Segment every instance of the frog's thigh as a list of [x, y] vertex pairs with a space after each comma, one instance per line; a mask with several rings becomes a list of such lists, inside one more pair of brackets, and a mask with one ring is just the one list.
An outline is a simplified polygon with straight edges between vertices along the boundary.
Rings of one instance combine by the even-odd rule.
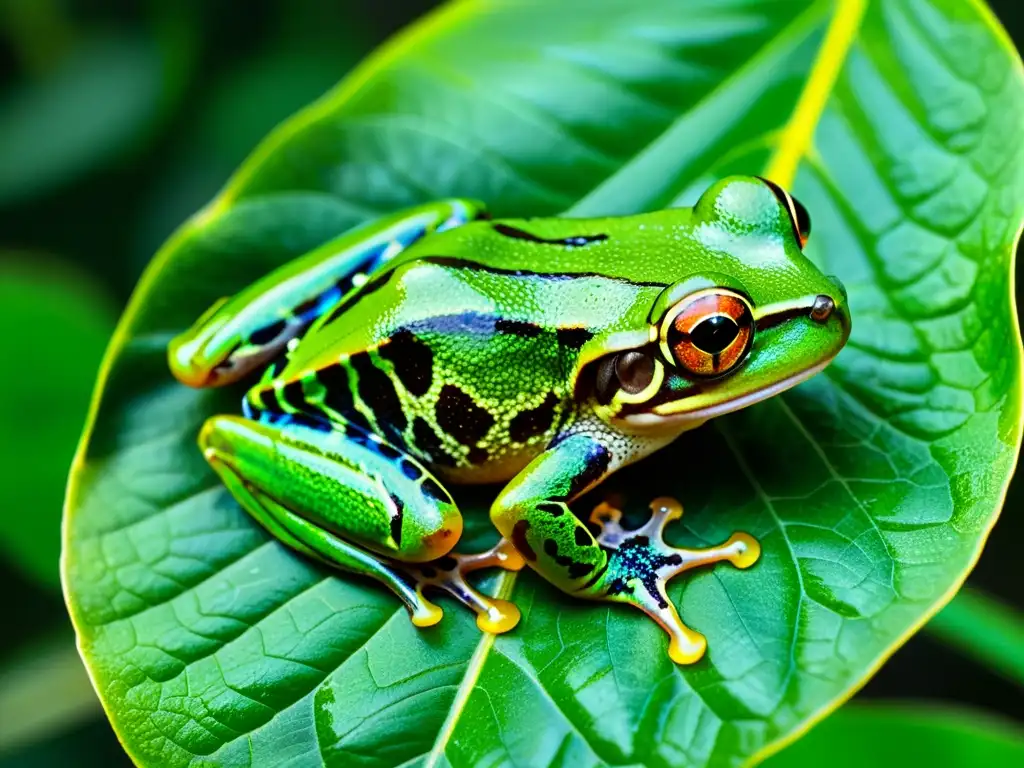
[[611, 457], [607, 448], [586, 435], [574, 435], [563, 440], [536, 458], [509, 483], [491, 508], [491, 518], [502, 534], [509, 539], [531, 567], [558, 588], [571, 593], [586, 589], [605, 573], [608, 563], [608, 557], [586, 526], [569, 510], [567, 503], [605, 476]]
[[[323, 533], [387, 557], [406, 562], [426, 562], [446, 554], [458, 540], [462, 530], [462, 517], [450, 496], [420, 463], [388, 444], [356, 428], [335, 430], [315, 420], [292, 416], [278, 416], [272, 424], [231, 416], [216, 416], [207, 421], [200, 435], [200, 445], [207, 459], [227, 482], [237, 499], [240, 485], [256, 496], [273, 500], [273, 504], [261, 503], [259, 513], [245, 507], [276, 536], [292, 546], [296, 537], [307, 547], [315, 550]], [[279, 536], [273, 525], [283, 526], [285, 520], [290, 524], [287, 536]], [[307, 524], [297, 526], [292, 516]]]

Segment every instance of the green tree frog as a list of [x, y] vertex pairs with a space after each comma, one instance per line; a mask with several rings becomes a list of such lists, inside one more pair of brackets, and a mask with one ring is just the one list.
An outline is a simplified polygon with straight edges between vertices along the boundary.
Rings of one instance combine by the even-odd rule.
[[[417, 627], [439, 622], [442, 611], [423, 594], [426, 587], [441, 588], [475, 611], [482, 631], [509, 631], [521, 617], [514, 604], [479, 593], [464, 578], [472, 570], [493, 566], [515, 570], [527, 565], [559, 589], [576, 597], [629, 603], [651, 615], [669, 634], [669, 656], [678, 663], [693, 663], [705, 653], [706, 639], [683, 623], [665, 591], [666, 581], [685, 570], [725, 560], [742, 569], [759, 559], [759, 543], [743, 532], [709, 549], [676, 548], [663, 541], [662, 529], [683, 511], [674, 499], [655, 499], [652, 518], [637, 531], [622, 527], [620, 511], [602, 502], [584, 523], [567, 506], [604, 479], [710, 419], [770, 397], [821, 371], [843, 347], [851, 330], [846, 295], [838, 279], [822, 274], [802, 252], [811, 228], [805, 208], [779, 186], [759, 177], [734, 176], [712, 184], [693, 207], [601, 219], [490, 219], [479, 202], [457, 199], [422, 205], [353, 230], [269, 274], [236, 295], [217, 303], [169, 346], [169, 366], [181, 383], [210, 388], [251, 379], [239, 415], [217, 415], [205, 422], [198, 439], [202, 452], [239, 504], [280, 541], [306, 555], [383, 583], [403, 601]], [[446, 483], [504, 483], [489, 512], [502, 540], [483, 554], [453, 554], [464, 523]]]

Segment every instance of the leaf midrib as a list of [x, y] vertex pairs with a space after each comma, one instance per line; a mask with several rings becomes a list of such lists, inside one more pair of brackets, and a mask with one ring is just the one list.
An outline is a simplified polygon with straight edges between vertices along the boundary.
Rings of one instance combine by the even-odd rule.
[[[436, 768], [438, 760], [444, 753], [460, 717], [465, 708], [498, 635], [483, 631], [481, 637], [467, 665], [466, 671], [460, 683], [448, 714], [424, 763], [424, 768]], [[497, 583], [493, 597], [504, 599], [510, 595], [519, 572], [503, 570], [497, 578]]]
[[[683, 120], [712, 102], [731, 86], [754, 71], [775, 53], [777, 47], [781, 44], [808, 34], [823, 14], [822, 7], [832, 0], [820, 0], [809, 6], [776, 31], [775, 35], [765, 42], [740, 66], [720, 81], [656, 136], [632, 152], [623, 161], [617, 172], [599, 181], [569, 209], [563, 214], [572, 217], [579, 217], [593, 215], [589, 207], [595, 195], [614, 183], [624, 172], [628, 173], [631, 167]], [[776, 134], [769, 134], [758, 138], [769, 145]]]
[[798, 167], [811, 146], [815, 130], [861, 25], [869, 0], [838, 0], [823, 41], [799, 99], [778, 143], [778, 147], [765, 170], [765, 175], [785, 187], [791, 187]]

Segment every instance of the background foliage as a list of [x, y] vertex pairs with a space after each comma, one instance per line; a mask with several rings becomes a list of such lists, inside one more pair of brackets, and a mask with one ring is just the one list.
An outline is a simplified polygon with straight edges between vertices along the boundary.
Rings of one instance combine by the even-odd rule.
[[[51, 292], [36, 302], [64, 309], [48, 319], [50, 339], [32, 342], [32, 349], [69, 345], [76, 357], [63, 356], [60, 371], [43, 374], [57, 389], [28, 386], [3, 392], [6, 404], [27, 426], [0, 430], [0, 461], [62, 476], [73, 449], [73, 411], [82, 408], [98, 361], [98, 346], [87, 339], [106, 328], [151, 254], [177, 223], [208, 200], [238, 162], [274, 123], [322, 92], [388, 32], [428, 4], [378, 3], [375, 8], [313, 2], [253, 2], [242, 15], [230, 4], [162, 2], [117, 3], [8, 0], [0, 5], [5, 75], [0, 128], [0, 200], [0, 260], [12, 270], [0, 273], [7, 288], [17, 279]], [[0, 641], [0, 649], [14, 668], [23, 668], [31, 656], [49, 672], [66, 672], [49, 650], [68, 646], [60, 597], [52, 590], [59, 514], [51, 480], [42, 482], [51, 500], [17, 487], [0, 498], [5, 544], [13, 554], [0, 567], [10, 587], [4, 592], [12, 628]], [[1019, 692], [1001, 674], [973, 666], [925, 635], [910, 642], [864, 691], [862, 700], [903, 696], [959, 701], [1024, 719]], [[0, 699], [0, 743], [10, 764], [55, 761], [62, 749], [81, 765], [89, 754], [102, 765], [122, 757], [102, 720], [81, 719], [88, 709], [71, 709], [62, 723], [46, 722], [47, 741], [31, 747], [32, 724], [15, 733], [4, 713], [25, 711], [24, 700]], [[971, 583], [1020, 606], [1015, 542], [1022, 526], [1019, 516], [1004, 515]], [[75, 676], [54, 674], [47, 699], [76, 697]], [[45, 412], [67, 430], [65, 434], [42, 435], [24, 415]], [[21, 328], [28, 324], [23, 311], [15, 311], [4, 325]], [[1014, 31], [1013, 3], [1004, 4], [1003, 21]], [[1008, 509], [1020, 508], [1022, 492], [1012, 489]], [[52, 446], [25, 442], [27, 438], [52, 440]], [[1013, 669], [995, 650], [1000, 669]], [[64, 279], [53, 278], [56, 268], [67, 271]]]

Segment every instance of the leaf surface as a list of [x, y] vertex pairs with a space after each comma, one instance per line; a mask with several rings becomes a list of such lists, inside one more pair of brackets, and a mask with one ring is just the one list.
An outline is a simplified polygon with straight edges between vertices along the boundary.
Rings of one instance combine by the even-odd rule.
[[977, 766], [1001, 766], [1018, 765], [1024, 762], [1024, 732], [1017, 726], [968, 709], [901, 702], [851, 705], [842, 708], [812, 730], [804, 739], [765, 762], [766, 768], [817, 768], [825, 760], [835, 768], [859, 768], [863, 766], [940, 765], [950, 768], [973, 768]]
[[[267, 138], [218, 198], [165, 245], [140, 284], [110, 348], [90, 429], [77, 463], [67, 506], [65, 579], [79, 640], [109, 715], [132, 756], [142, 765], [734, 765], [769, 755], [838, 705], [953, 594], [972, 566], [997, 515], [1020, 441], [1020, 342], [1011, 297], [1012, 254], [1022, 217], [1024, 173], [1019, 136], [1024, 110], [1021, 63], [985, 7], [952, 0], [823, 1], [527, 0], [492, 3], [465, 1], [447, 6], [376, 53], [330, 94]], [[479, 634], [470, 616], [450, 604], [441, 626], [417, 632], [393, 597], [372, 585], [318, 568], [273, 542], [229, 499], [194, 447], [197, 429], [209, 414], [237, 411], [239, 392], [193, 392], [173, 382], [165, 366], [165, 344], [216, 299], [362, 220], [413, 203], [454, 194], [487, 200], [496, 215], [620, 214], [692, 202], [708, 182], [733, 172], [763, 173], [792, 188], [815, 217], [809, 255], [848, 286], [855, 332], [831, 369], [791, 393], [707, 426], [601, 487], [622, 492], [635, 515], [653, 495], [677, 495], [687, 508], [675, 540], [690, 545], [721, 541], [738, 528], [761, 539], [763, 560], [747, 573], [721, 567], [672, 584], [670, 596], [711, 645], [705, 660], [683, 669], [668, 661], [664, 633], [634, 610], [574, 602], [530, 574], [496, 576], [488, 587], [510, 594], [524, 612], [519, 629], [497, 638]], [[487, 538], [487, 491], [459, 494], [473, 543]]]

